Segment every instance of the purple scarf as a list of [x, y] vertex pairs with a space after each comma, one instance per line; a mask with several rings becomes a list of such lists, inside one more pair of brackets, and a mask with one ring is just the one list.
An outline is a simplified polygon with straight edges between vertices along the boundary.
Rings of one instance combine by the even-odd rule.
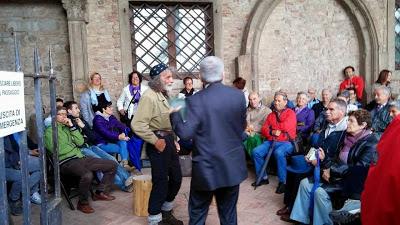
[[[139, 100], [141, 96], [140, 93], [141, 86], [140, 85], [136, 86], [135, 86], [131, 84], [130, 83], [129, 88], [130, 92], [132, 96], [135, 96], [135, 100], [131, 102], [133, 103], [137, 103]], [[135, 95], [136, 93], [136, 97]]]
[[347, 164], [348, 155], [351, 148], [357, 141], [363, 138], [371, 133], [371, 131], [365, 129], [353, 136], [347, 133], [344, 140], [344, 145], [341, 150], [339, 154], [339, 158], [342, 163]]

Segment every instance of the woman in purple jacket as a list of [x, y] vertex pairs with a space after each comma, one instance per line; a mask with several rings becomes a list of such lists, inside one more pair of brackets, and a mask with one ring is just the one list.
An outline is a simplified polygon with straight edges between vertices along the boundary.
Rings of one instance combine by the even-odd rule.
[[131, 170], [131, 168], [128, 164], [128, 154], [127, 141], [129, 141], [129, 137], [125, 134], [128, 132], [129, 128], [127, 127], [119, 121], [117, 119], [113, 114], [112, 103], [108, 102], [100, 106], [101, 110], [96, 112], [93, 121], [93, 129], [101, 136], [98, 138], [99, 142], [97, 145], [99, 147], [103, 150], [109, 153], [119, 153], [122, 159], [121, 164], [126, 170]]
[[295, 110], [297, 121], [297, 133], [299, 136], [300, 134], [303, 141], [307, 140], [313, 127], [315, 119], [314, 112], [313, 110], [307, 107], [308, 100], [308, 96], [307, 93], [303, 92], [299, 92], [297, 95], [296, 101], [297, 105], [296, 104]]

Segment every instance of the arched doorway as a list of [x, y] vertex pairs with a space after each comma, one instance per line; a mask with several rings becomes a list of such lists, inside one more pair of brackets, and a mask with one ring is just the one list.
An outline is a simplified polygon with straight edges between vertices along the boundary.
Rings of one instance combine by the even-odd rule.
[[[304, 90], [317, 83], [320, 88], [329, 87], [336, 89], [341, 78], [341, 70], [344, 66], [353, 64], [363, 76], [366, 81], [366, 90], [369, 90], [378, 71], [378, 45], [377, 34], [369, 11], [362, 0], [350, 1], [346, 0], [342, 1], [315, 1], [311, 0], [303, 1], [259, 0], [255, 6], [243, 38], [240, 58], [244, 58], [246, 60], [239, 60], [239, 68], [246, 68], [246, 65], [240, 65], [241, 62], [248, 62], [247, 78], [253, 80], [251, 88], [267, 95], [279, 88], [289, 89], [292, 94], [300, 90]], [[293, 33], [296, 28], [303, 29], [297, 33]], [[299, 74], [293, 74], [296, 69], [300, 69]], [[345, 31], [343, 35], [339, 32], [342, 28]], [[326, 32], [321, 35], [317, 32]], [[304, 30], [306, 26], [309, 30]]]

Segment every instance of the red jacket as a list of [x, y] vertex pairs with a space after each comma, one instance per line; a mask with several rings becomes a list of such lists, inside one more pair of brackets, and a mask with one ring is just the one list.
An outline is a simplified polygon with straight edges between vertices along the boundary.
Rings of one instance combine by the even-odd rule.
[[[296, 115], [294, 111], [290, 109], [286, 108], [280, 113], [278, 122], [278, 112], [274, 111], [268, 115], [264, 124], [261, 130], [262, 135], [268, 140], [270, 141], [274, 139], [274, 140], [281, 141], [289, 141], [289, 137], [293, 140], [296, 136], [296, 130], [297, 124]], [[280, 130], [281, 134], [277, 137], [272, 135], [271, 132], [273, 130]]]
[[356, 89], [356, 93], [357, 99], [362, 99], [364, 87], [364, 82], [361, 76], [356, 76], [358, 75], [354, 76], [350, 79], [346, 79], [340, 83], [339, 92], [340, 92], [348, 88], [354, 87]]
[[378, 160], [376, 165], [371, 165], [364, 187], [361, 199], [361, 217], [363, 225], [399, 225], [400, 223], [399, 217], [400, 209], [400, 140], [399, 136], [400, 132], [400, 116], [395, 117], [382, 136], [377, 146]]

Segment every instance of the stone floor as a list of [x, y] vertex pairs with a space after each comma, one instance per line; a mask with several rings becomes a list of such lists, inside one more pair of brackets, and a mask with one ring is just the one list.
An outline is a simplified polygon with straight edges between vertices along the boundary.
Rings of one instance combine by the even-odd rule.
[[[241, 184], [238, 205], [238, 224], [243, 225], [280, 225], [289, 224], [279, 220], [275, 213], [278, 209], [282, 207], [282, 203], [283, 195], [278, 195], [274, 193], [277, 183], [277, 179], [274, 175], [270, 179], [271, 183], [260, 187], [254, 190], [251, 184], [254, 180], [254, 173], [249, 173], [249, 177]], [[63, 224], [74, 225], [142, 225], [146, 225], [146, 217], [138, 217], [133, 215], [132, 206], [132, 194], [117, 190], [112, 193], [117, 199], [111, 202], [92, 202], [92, 206], [96, 211], [92, 214], [84, 214], [77, 210], [73, 211], [69, 209], [65, 200], [63, 203], [62, 220]], [[176, 217], [182, 220], [187, 224], [189, 219], [187, 209], [190, 184], [190, 178], [183, 178], [182, 186], [176, 200], [176, 206], [174, 210]], [[211, 204], [206, 224], [209, 225], [218, 225], [219, 221], [216, 206]], [[40, 224], [39, 219], [40, 206], [33, 206], [33, 220], [32, 224]], [[22, 224], [22, 216], [13, 218], [15, 224]], [[144, 172], [146, 174], [150, 173], [150, 169], [145, 169]], [[75, 198], [73, 201], [76, 206], [77, 199]]]

